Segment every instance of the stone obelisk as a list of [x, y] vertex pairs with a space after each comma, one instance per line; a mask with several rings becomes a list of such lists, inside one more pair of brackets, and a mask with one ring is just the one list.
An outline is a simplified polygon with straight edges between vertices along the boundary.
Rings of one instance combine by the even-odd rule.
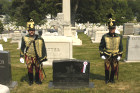
[[63, 8], [64, 20], [65, 24], [64, 25], [64, 36], [72, 36], [71, 27], [71, 1], [69, 0], [63, 0]]

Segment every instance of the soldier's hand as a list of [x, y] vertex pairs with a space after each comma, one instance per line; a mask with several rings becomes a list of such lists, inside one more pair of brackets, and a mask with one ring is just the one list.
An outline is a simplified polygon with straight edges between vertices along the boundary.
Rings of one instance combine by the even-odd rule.
[[20, 58], [20, 63], [24, 63], [24, 58]]
[[121, 58], [119, 55], [117, 58], [118, 62]]
[[106, 58], [103, 54], [101, 57], [102, 59], [106, 59]]

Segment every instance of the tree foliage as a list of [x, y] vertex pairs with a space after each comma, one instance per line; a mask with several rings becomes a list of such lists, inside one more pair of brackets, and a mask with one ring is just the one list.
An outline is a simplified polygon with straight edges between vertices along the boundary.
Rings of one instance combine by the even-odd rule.
[[[115, 19], [117, 23], [117, 25], [123, 24], [123, 23], [132, 21], [134, 17], [135, 16], [136, 16], [138, 21], [140, 21], [140, 8], [139, 3], [140, 5], [140, 0], [71, 0], [71, 21], [73, 25], [76, 22], [85, 23], [88, 21], [92, 23], [106, 23], [108, 20], [107, 15], [110, 13], [114, 14], [113, 15], [113, 19]], [[16, 21], [17, 23], [17, 25], [26, 26], [26, 22], [30, 19], [32, 18], [35, 22], [37, 24], [41, 24], [44, 22], [44, 18], [45, 20], [47, 14], [51, 14], [53, 18], [54, 17], [58, 14], [56, 13], [62, 12], [62, 0], [12, 0], [11, 5], [9, 4], [11, 3], [6, 3], [4, 2], [9, 0], [1, 0], [0, 3], [0, 13], [5, 13], [9, 15], [10, 15], [12, 21]], [[6, 7], [4, 7], [4, 3]], [[9, 7], [10, 5], [10, 9]]]
[[137, 19], [138, 22], [140, 22], [140, 0], [134, 0], [136, 1], [130, 0], [128, 2], [129, 7], [132, 9], [133, 13], [133, 14]]
[[76, 16], [76, 21], [79, 22], [83, 22], [81, 23], [85, 22], [84, 23], [88, 21], [94, 23], [106, 23], [108, 20], [107, 15], [111, 13], [113, 14], [113, 19], [116, 19], [118, 25], [123, 23], [126, 22], [131, 21], [133, 18], [133, 13], [131, 9], [132, 8], [129, 8], [126, 0], [87, 0], [89, 1], [85, 0], [81, 0], [78, 9]]
[[18, 25], [26, 26], [26, 22], [30, 21], [29, 20], [29, 19], [33, 19], [34, 20], [36, 24], [41, 24], [46, 17], [47, 14], [51, 14], [55, 16], [60, 9], [56, 6], [56, 5], [59, 0], [13, 0], [12, 3], [10, 17], [11, 15], [12, 20], [17, 22], [17, 26]]
[[10, 5], [11, 3], [7, 0], [0, 0], [0, 15], [8, 13], [10, 9]]

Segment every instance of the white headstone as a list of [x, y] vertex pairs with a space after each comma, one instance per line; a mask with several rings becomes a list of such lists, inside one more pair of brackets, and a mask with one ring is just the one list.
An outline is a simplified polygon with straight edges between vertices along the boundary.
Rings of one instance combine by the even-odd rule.
[[93, 34], [96, 34], [92, 36], [91, 39], [93, 43], [100, 43], [101, 39], [103, 35], [109, 32], [110, 31], [97, 31]]
[[10, 93], [10, 90], [7, 86], [0, 84], [0, 93]]
[[42, 36], [42, 37], [44, 40], [46, 47], [47, 54], [48, 62], [43, 62], [44, 66], [45, 64], [48, 65], [52, 65], [52, 61], [55, 60], [70, 59], [74, 58], [72, 56], [72, 39], [71, 37], [61, 36]]
[[124, 23], [123, 28], [123, 35], [133, 35], [134, 31], [134, 23]]
[[126, 62], [140, 62], [140, 42], [139, 44], [140, 40], [140, 36], [129, 36], [127, 40], [126, 53]]
[[5, 37], [3, 37], [4, 42], [7, 42], [7, 38]]
[[3, 51], [3, 47], [1, 43], [0, 46], [0, 50]]
[[115, 33], [120, 34], [120, 32], [117, 28], [115, 31]]

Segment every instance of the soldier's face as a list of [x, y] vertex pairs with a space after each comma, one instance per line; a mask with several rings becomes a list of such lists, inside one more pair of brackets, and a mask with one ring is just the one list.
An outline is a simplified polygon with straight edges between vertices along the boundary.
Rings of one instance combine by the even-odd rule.
[[109, 33], [114, 34], [116, 29], [116, 28], [112, 29], [109, 29]]
[[28, 31], [28, 32], [30, 36], [34, 36], [35, 35], [35, 31]]

